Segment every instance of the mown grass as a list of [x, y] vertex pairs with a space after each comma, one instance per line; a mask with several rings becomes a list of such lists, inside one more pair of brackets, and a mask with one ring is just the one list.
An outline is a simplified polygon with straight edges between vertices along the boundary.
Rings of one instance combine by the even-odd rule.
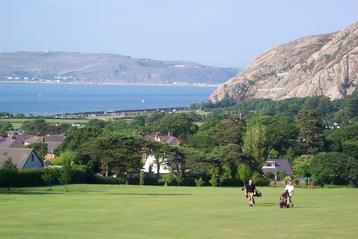
[[[61, 124], [65, 123], [70, 124], [77, 123], [83, 125], [81, 124], [85, 124], [89, 121], [85, 119], [62, 119], [48, 118], [44, 118], [45, 121], [51, 124]], [[0, 119], [0, 122], [6, 122], [11, 123], [14, 128], [21, 128], [22, 124], [26, 121], [32, 121], [35, 119], [28, 119], [24, 118], [24, 119], [17, 118], [11, 119], [13, 118], [2, 118], [4, 119]]]
[[182, 187], [174, 187], [94, 185], [71, 185], [69, 193], [64, 193], [64, 188], [60, 186], [55, 187], [53, 191], [49, 191], [45, 188], [30, 188], [12, 189], [9, 194], [5, 189], [0, 189], [0, 238], [32, 239], [71, 238], [144, 238], [148, 239], [155, 238], [273, 238], [357, 238], [358, 232], [358, 190], [349, 188], [323, 189], [297, 189], [295, 200], [296, 207], [288, 209], [278, 209], [278, 198], [282, 189], [278, 188], [261, 188], [264, 197], [257, 199], [256, 208], [249, 209], [240, 188]]

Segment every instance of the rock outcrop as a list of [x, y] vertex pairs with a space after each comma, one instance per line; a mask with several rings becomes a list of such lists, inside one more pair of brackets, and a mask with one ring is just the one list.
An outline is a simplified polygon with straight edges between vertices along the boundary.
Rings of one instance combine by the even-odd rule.
[[221, 100], [226, 97], [230, 97], [239, 101], [248, 98], [268, 98], [276, 100], [289, 98], [322, 95], [335, 99], [352, 93], [358, 84], [358, 21], [342, 31], [321, 35], [305, 37], [273, 48], [265, 52], [254, 60], [246, 69], [239, 74], [217, 88], [210, 97], [211, 102], [216, 102]]

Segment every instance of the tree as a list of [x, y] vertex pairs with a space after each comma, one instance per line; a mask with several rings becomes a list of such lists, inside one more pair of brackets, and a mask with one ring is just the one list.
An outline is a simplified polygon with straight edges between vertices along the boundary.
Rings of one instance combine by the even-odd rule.
[[67, 150], [74, 151], [79, 151], [82, 145], [98, 137], [102, 133], [102, 129], [100, 128], [88, 127], [84, 127], [82, 128], [71, 128], [67, 131], [65, 140], [63, 142], [55, 151], [55, 154], [58, 154]]
[[106, 126], [106, 122], [102, 120], [97, 119], [93, 119], [89, 121], [88, 122], [86, 125], [86, 127], [95, 128], [104, 128]]
[[313, 96], [305, 99], [305, 102], [302, 108], [302, 111], [310, 111], [312, 110], [316, 112], [320, 117], [324, 117], [331, 112], [332, 108], [330, 100], [330, 98], [325, 96]]
[[170, 167], [169, 172], [170, 173], [164, 174], [162, 176], [159, 180], [159, 182], [163, 183], [165, 187], [166, 186], [167, 186], [173, 182], [173, 173]]
[[12, 162], [11, 158], [9, 158], [9, 159], [5, 161], [1, 169], [0, 170], [0, 181], [9, 191], [12, 185], [13, 186], [17, 177], [18, 171], [16, 167]]
[[342, 151], [343, 153], [352, 157], [353, 157], [358, 160], [358, 141], [354, 141], [349, 140], [342, 142]]
[[218, 184], [219, 172], [219, 168], [217, 167], [211, 166], [213, 167], [210, 167], [208, 172], [210, 176], [210, 178], [209, 182], [212, 186], [216, 187]]
[[241, 181], [245, 184], [247, 183], [252, 176], [252, 170], [248, 165], [243, 163], [244, 164], [240, 164], [237, 171], [237, 174]]
[[224, 149], [225, 148], [221, 146], [216, 148], [208, 155], [209, 163], [209, 168], [208, 172], [211, 177], [210, 181], [209, 181], [212, 186], [217, 186], [217, 185], [221, 186], [225, 180], [232, 178], [232, 169], [230, 159], [229, 159], [224, 156], [226, 152]]
[[48, 123], [43, 119], [34, 119], [36, 120], [25, 121], [22, 126], [23, 130], [28, 134], [38, 135], [55, 134], [65, 133], [70, 127], [70, 125], [68, 124], [52, 125]]
[[0, 137], [7, 137], [7, 131], [5, 131], [5, 130], [0, 128]]
[[266, 129], [264, 126], [260, 125], [255, 125], [253, 126], [248, 128], [244, 138], [244, 153], [253, 157], [255, 160], [258, 166], [261, 167], [264, 163], [267, 157], [268, 153], [267, 141], [266, 134]]
[[358, 164], [357, 160], [351, 157], [341, 153], [333, 152], [327, 153], [320, 153], [314, 156], [311, 163], [311, 172], [312, 174], [319, 184], [346, 184], [351, 183], [357, 185], [358, 183], [358, 177], [356, 173], [358, 172]]
[[[298, 136], [299, 131], [298, 130], [294, 120], [292, 117], [284, 116], [277, 116], [272, 118], [271, 122], [267, 123], [267, 142], [270, 148], [271, 148], [278, 152], [279, 155], [284, 155], [290, 147], [292, 147]], [[271, 156], [275, 157], [274, 155], [270, 154]]]
[[293, 168], [294, 173], [297, 175], [304, 177], [310, 177], [311, 175], [311, 164], [313, 157], [312, 155], [302, 155], [294, 161]]
[[343, 145], [345, 141], [350, 141], [350, 142], [354, 141], [358, 141], [358, 123], [355, 123], [351, 125], [344, 125], [340, 128], [336, 129], [330, 131], [330, 133], [327, 137], [327, 139], [331, 142], [330, 147], [330, 151], [342, 152], [343, 148]]
[[186, 137], [187, 135], [192, 134], [197, 131], [197, 127], [194, 123], [194, 119], [187, 114], [180, 113], [182, 114], [166, 114], [161, 118], [157, 121], [153, 122], [154, 123], [147, 127], [149, 131], [154, 132], [159, 132], [163, 134], [171, 134], [182, 139]]
[[233, 117], [233, 116], [228, 119], [220, 122], [216, 125], [215, 130], [215, 135], [220, 145], [233, 144], [238, 144], [242, 143], [242, 136], [244, 125], [245, 125], [243, 121], [238, 117]]
[[205, 182], [204, 181], [201, 176], [200, 178], [196, 179], [194, 179], [195, 183], [196, 186], [199, 187], [203, 186]]
[[45, 155], [46, 156], [48, 152], [48, 145], [45, 143], [39, 142], [35, 142], [26, 146], [28, 148], [33, 148], [41, 159], [44, 159]]
[[53, 163], [62, 166], [60, 170], [60, 174], [58, 176], [60, 183], [65, 185], [65, 190], [67, 193], [68, 189], [68, 184], [70, 183], [72, 174], [73, 165], [76, 160], [78, 156], [79, 155], [75, 152], [71, 151], [65, 151], [58, 157], [54, 159]]
[[0, 137], [7, 137], [7, 131], [12, 128], [12, 124], [8, 122], [6, 122], [0, 121]]
[[180, 186], [183, 181], [183, 176], [181, 174], [177, 174], [179, 175], [176, 175], [175, 180], [177, 184], [177, 186]]
[[105, 135], [93, 139], [86, 143], [81, 147], [81, 151], [82, 155], [87, 156], [91, 160], [98, 162], [101, 168], [102, 173], [107, 176], [110, 174], [114, 174], [118, 176], [126, 177], [130, 173], [140, 173], [140, 169], [142, 168], [142, 154], [145, 150], [145, 146], [143, 140], [137, 138], [120, 135]]
[[168, 154], [169, 154], [170, 150], [170, 146], [166, 143], [162, 142], [158, 142], [148, 141], [146, 143], [146, 147], [148, 148], [149, 154], [150, 154], [154, 155], [156, 167], [156, 172], [155, 172], [158, 178], [160, 175], [160, 169], [163, 164], [164, 164]]
[[46, 184], [49, 185], [49, 190], [52, 190], [52, 185], [56, 178], [58, 177], [57, 170], [55, 169], [46, 168], [45, 170], [44, 168], [44, 172], [41, 177]]
[[358, 117], [358, 92], [357, 90], [350, 96], [346, 97], [345, 102], [345, 109], [349, 116], [352, 117]]
[[297, 123], [299, 130], [300, 143], [300, 147], [302, 152], [308, 154], [313, 154], [319, 151], [323, 148], [324, 142], [324, 137], [323, 132], [324, 128], [323, 123], [321, 119], [316, 112], [312, 111], [303, 111], [298, 114], [297, 119]]

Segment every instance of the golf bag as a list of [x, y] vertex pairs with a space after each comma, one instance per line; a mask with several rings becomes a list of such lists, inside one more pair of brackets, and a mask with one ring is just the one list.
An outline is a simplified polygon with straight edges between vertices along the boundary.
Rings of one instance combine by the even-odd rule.
[[286, 190], [285, 192], [281, 194], [279, 202], [279, 207], [281, 208], [285, 208], [285, 207], [289, 208], [289, 205], [287, 204], [288, 196], [288, 191]]

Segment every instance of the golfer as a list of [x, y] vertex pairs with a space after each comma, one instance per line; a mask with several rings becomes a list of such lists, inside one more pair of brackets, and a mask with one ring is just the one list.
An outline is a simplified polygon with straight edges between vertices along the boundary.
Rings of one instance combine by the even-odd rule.
[[248, 202], [250, 208], [252, 208], [254, 204], [254, 195], [256, 192], [256, 186], [254, 184], [252, 179], [251, 178], [248, 182], [248, 183], [245, 187], [245, 192]]
[[294, 192], [294, 186], [292, 182], [293, 181], [289, 181], [284, 190], [288, 192], [288, 196], [287, 205], [293, 207], [294, 207], [294, 205], [292, 199]]

